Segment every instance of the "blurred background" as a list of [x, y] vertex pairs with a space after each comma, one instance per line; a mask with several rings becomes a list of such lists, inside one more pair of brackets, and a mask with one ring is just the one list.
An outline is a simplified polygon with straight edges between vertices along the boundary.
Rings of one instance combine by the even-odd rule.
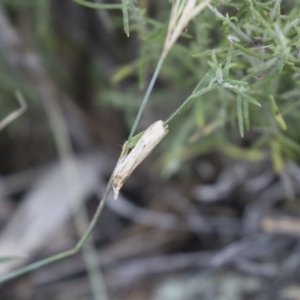
[[[79, 254], [49, 264], [0, 285], [0, 300], [71, 299], [152, 300], [300, 299], [300, 220], [299, 215], [300, 169], [298, 164], [300, 156], [299, 97], [300, 93], [299, 66], [300, 32], [299, 3], [295, 1], [225, 1], [215, 1], [188, 25], [166, 58], [136, 132], [144, 130], [157, 120], [166, 120], [184, 101], [213, 66], [226, 67], [232, 62], [226, 76], [231, 83], [248, 85], [249, 102], [243, 101], [223, 85], [197, 98], [190, 109], [179, 115], [169, 125], [169, 133], [150, 156], [135, 171], [125, 184], [116, 202], [110, 195], [92, 235]], [[19, 107], [15, 91], [21, 92], [28, 106], [26, 112], [0, 131], [0, 278], [16, 269], [74, 247], [92, 219], [130, 130], [162, 51], [172, 4], [168, 1], [129, 0], [128, 5], [130, 36], [124, 32], [122, 6], [116, 1], [107, 9], [93, 9], [71, 0], [0, 0], [0, 121]], [[232, 53], [230, 40], [242, 46]], [[258, 101], [262, 107], [254, 106], [251, 99]], [[259, 55], [269, 55], [272, 59], [263, 58]]]

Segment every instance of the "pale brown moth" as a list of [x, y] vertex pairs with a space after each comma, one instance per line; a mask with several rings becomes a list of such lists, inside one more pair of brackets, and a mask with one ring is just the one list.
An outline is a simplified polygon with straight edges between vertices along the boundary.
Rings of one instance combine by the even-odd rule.
[[146, 130], [133, 149], [127, 154], [122, 157], [119, 161], [115, 169], [113, 180], [113, 185], [114, 197], [115, 201], [118, 198], [119, 192], [125, 182], [139, 164], [145, 159], [161, 140], [165, 137], [168, 132], [168, 126], [164, 126], [163, 121], [159, 120], [161, 121], [157, 121], [150, 126]]

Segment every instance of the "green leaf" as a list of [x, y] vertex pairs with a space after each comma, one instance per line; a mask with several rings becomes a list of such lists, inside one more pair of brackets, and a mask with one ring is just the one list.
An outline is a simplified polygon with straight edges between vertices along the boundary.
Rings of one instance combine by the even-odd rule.
[[218, 64], [216, 56], [215, 51], [212, 51], [212, 61], [215, 66], [218, 67]]
[[215, 71], [211, 69], [210, 69], [205, 75], [196, 87], [193, 92], [192, 95], [195, 94], [195, 93], [200, 91], [206, 87], [210, 84], [211, 80], [215, 78]]
[[251, 56], [256, 57], [263, 59], [270, 59], [270, 55], [265, 54], [254, 51], [252, 49], [248, 48], [245, 47], [238, 43], [236, 43], [232, 42], [233, 45], [244, 53]]
[[184, 112], [194, 104], [196, 98], [213, 89], [217, 87], [217, 85], [216, 84], [210, 85], [210, 82], [216, 77], [214, 69], [210, 69], [202, 79], [196, 87], [193, 92], [184, 102], [165, 122], [165, 124], [169, 124], [171, 120], [172, 120], [178, 115], [183, 113]]
[[219, 53], [221, 53], [227, 51], [227, 47], [221, 47], [216, 49], [203, 51], [202, 52], [193, 54], [192, 57], [200, 57], [211, 56], [213, 51], [218, 54]]
[[215, 71], [219, 70], [218, 69], [218, 66], [213, 63], [214, 62], [208, 61], [207, 60], [208, 65]]
[[244, 101], [242, 102], [243, 106], [243, 111], [244, 123], [247, 130], [251, 129], [250, 128], [249, 110], [249, 103], [248, 101]]
[[296, 72], [300, 74], [300, 68], [297, 67], [293, 65], [289, 65], [290, 68]]
[[194, 93], [185, 101], [189, 100], [190, 102], [193, 99], [198, 98], [202, 95], [216, 87], [217, 87], [216, 83], [215, 85], [209, 85], [208, 87], [201, 89], [201, 90]]
[[99, 9], [122, 9], [122, 5], [120, 4], [107, 4], [95, 3], [84, 0], [72, 0], [75, 2], [79, 4], [90, 8]]
[[257, 106], [261, 107], [261, 104], [255, 99], [247, 94], [242, 92], [237, 89], [233, 89], [234, 93], [235, 92], [251, 103]]
[[281, 134], [278, 134], [278, 138], [281, 142], [289, 147], [295, 151], [299, 153], [300, 153], [300, 145], [288, 137]]
[[271, 147], [271, 155], [273, 163], [274, 170], [279, 173], [282, 171], [284, 164], [282, 155], [281, 151], [281, 147], [279, 142], [277, 140], [273, 139], [272, 141], [271, 139], [270, 149]]
[[280, 112], [273, 96], [274, 95], [270, 95], [269, 97], [271, 105], [271, 107], [274, 117], [276, 121], [283, 130], [287, 130], [287, 127], [285, 122]]
[[242, 100], [240, 95], [237, 95], [237, 111], [238, 125], [241, 137], [244, 137], [244, 126], [243, 115], [242, 104]]
[[273, 71], [273, 69], [277, 66], [280, 61], [280, 58], [277, 58], [275, 57], [270, 60], [265, 62], [250, 69], [250, 73], [247, 75], [241, 80], [246, 81], [253, 77], [257, 79], [261, 79], [265, 77]]
[[226, 62], [224, 70], [224, 78], [226, 79], [229, 75], [229, 70], [232, 65], [231, 63], [233, 54], [233, 46], [231, 45], [230, 44], [226, 60]]
[[129, 23], [128, 10], [129, 4], [128, 0], [122, 0], [122, 6], [123, 18], [124, 26], [124, 30], [127, 36], [128, 38], [130, 34], [129, 29]]
[[248, 7], [249, 6], [245, 4], [245, 5], [242, 6], [237, 13], [236, 17], [239, 18], [243, 15], [241, 14], [247, 13], [249, 9]]

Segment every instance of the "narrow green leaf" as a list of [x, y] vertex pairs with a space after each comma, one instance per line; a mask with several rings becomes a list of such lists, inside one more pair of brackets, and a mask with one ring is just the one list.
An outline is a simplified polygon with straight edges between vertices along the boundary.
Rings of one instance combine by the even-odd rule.
[[211, 50], [201, 51], [203, 52], [193, 54], [192, 57], [201, 57], [210, 56], [212, 55], [212, 51], [213, 51], [218, 54], [219, 53], [225, 52], [227, 49], [227, 47], [219, 47], [221, 48]]
[[293, 65], [289, 65], [290, 68], [296, 72], [300, 74], [300, 68], [297, 67]]
[[211, 83], [211, 80], [215, 78], [215, 70], [211, 69], [205, 74], [205, 75], [196, 87], [193, 92], [192, 95], [206, 87]]
[[148, 41], [149, 40], [153, 40], [159, 38], [160, 38], [165, 35], [167, 31], [167, 27], [166, 26], [162, 28], [157, 28], [157, 29], [153, 31], [149, 34], [144, 37], [144, 40]]
[[278, 137], [281, 142], [289, 147], [295, 151], [299, 153], [300, 153], [300, 145], [288, 137], [281, 134], [278, 134]]
[[221, 104], [220, 103], [221, 107], [219, 116], [220, 124], [223, 128], [224, 127], [226, 123], [227, 117], [226, 119], [227, 115], [227, 102], [223, 94], [224, 94], [222, 90], [221, 92], [221, 89], [218, 89], [218, 93], [220, 94]]
[[[283, 112], [282, 110], [282, 115], [285, 116], [290, 114], [291, 113], [296, 111], [297, 113], [299, 106], [300, 108], [300, 100], [298, 101], [296, 101], [288, 106], [288, 108], [287, 106]], [[1, 80], [1, 76], [0, 78]]]
[[215, 51], [212, 51], [212, 61], [215, 66], [218, 67], [218, 65], [216, 56]]
[[252, 97], [247, 94], [242, 92], [237, 89], [233, 89], [233, 91], [241, 96], [251, 103], [257, 106], [261, 107], [261, 104], [256, 100]]
[[84, 0], [72, 0], [78, 4], [91, 8], [98, 9], [122, 9], [122, 5], [120, 4], [107, 4], [95, 3]]
[[243, 115], [242, 104], [242, 100], [240, 95], [237, 95], [237, 111], [238, 125], [241, 137], [244, 137], [244, 126]]
[[225, 65], [224, 70], [224, 75], [225, 81], [226, 79], [229, 75], [229, 70], [230, 68], [233, 55], [233, 48], [232, 43], [229, 47], [229, 48], [227, 56]]
[[169, 124], [170, 121], [174, 119], [177, 115], [181, 114], [191, 107], [196, 100], [196, 98], [213, 89], [217, 87], [217, 84], [209, 85], [212, 80], [215, 76], [215, 71], [212, 69], [210, 69], [196, 87], [193, 92], [184, 102], [165, 122], [165, 124]]
[[264, 154], [263, 152], [259, 150], [240, 147], [233, 144], [224, 141], [220, 150], [228, 156], [234, 159], [245, 159], [249, 161], [257, 162], [262, 160], [264, 158]]
[[130, 34], [129, 29], [129, 23], [128, 10], [129, 4], [128, 0], [122, 0], [122, 6], [123, 18], [124, 26], [124, 30], [127, 36], [128, 38]]
[[208, 65], [215, 71], [219, 70], [218, 69], [217, 65], [216, 65], [212, 62], [211, 61], [207, 61]]
[[[266, 14], [265, 13], [263, 17], [257, 10], [253, 9], [252, 10], [252, 11], [256, 16], [264, 27], [267, 32], [271, 34], [273, 33], [274, 35], [274, 31], [273, 28], [274, 24], [275, 23], [271, 22], [270, 18], [266, 18]], [[272, 23], [272, 27], [271, 25]]]
[[281, 150], [280, 144], [277, 140], [273, 139], [272, 141], [271, 139], [270, 149], [271, 147], [271, 155], [273, 163], [274, 170], [279, 173], [282, 171], [284, 164], [282, 155]]
[[241, 14], [247, 13], [249, 9], [248, 6], [249, 5], [244, 4], [239, 10], [237, 13], [236, 17], [239, 18], [243, 15]]
[[195, 105], [195, 110], [196, 122], [198, 126], [200, 128], [204, 126], [205, 122], [205, 108], [204, 101], [197, 101]]
[[249, 103], [248, 101], [244, 101], [242, 102], [243, 106], [243, 114], [245, 127], [248, 131], [250, 129], [250, 125], [249, 112]]
[[243, 87], [248, 88], [249, 84], [250, 83], [239, 80], [236, 80], [229, 78], [226, 81], [226, 82], [232, 84], [230, 85], [235, 85], [237, 86], [239, 90]]
[[274, 117], [276, 121], [280, 126], [283, 130], [287, 130], [287, 127], [285, 122], [280, 112], [273, 96], [274, 95], [270, 95], [269, 100], [270, 98], [271, 107]]
[[251, 56], [256, 57], [263, 59], [270, 59], [270, 55], [265, 54], [254, 51], [252, 49], [248, 48], [245, 47], [238, 43], [232, 43], [233, 45], [244, 53]]
[[269, 144], [270, 138], [270, 134], [266, 134], [264, 135], [263, 135], [253, 142], [252, 147], [254, 149], [259, 149], [264, 148], [264, 146]]
[[201, 90], [196, 92], [191, 95], [190, 96], [186, 101], [188, 100], [191, 101], [193, 99], [197, 98], [211, 90], [216, 87], [218, 86], [216, 84], [214, 85], [211, 86], [211, 85], [205, 88], [201, 89]]
[[253, 77], [257, 79], [261, 79], [265, 77], [273, 71], [273, 69], [277, 66], [280, 61], [280, 58], [277, 58], [275, 57], [270, 60], [265, 62], [260, 65], [258, 65], [249, 69], [250, 73], [244, 77], [243, 76], [242, 81], [247, 81], [251, 78]]
[[279, 60], [274, 64], [274, 68], [276, 65], [278, 69], [278, 73], [281, 73], [283, 68], [285, 64], [283, 60]]
[[123, 80], [134, 72], [136, 67], [136, 63], [134, 61], [133, 63], [122, 66], [119, 70], [115, 71], [117, 72], [113, 75], [112, 80], [112, 81], [114, 84], [118, 84], [121, 81]]

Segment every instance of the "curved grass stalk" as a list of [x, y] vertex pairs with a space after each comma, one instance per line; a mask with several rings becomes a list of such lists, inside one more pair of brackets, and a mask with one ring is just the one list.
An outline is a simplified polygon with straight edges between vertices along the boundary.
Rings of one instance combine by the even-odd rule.
[[137, 127], [139, 121], [147, 103], [150, 95], [153, 89], [155, 83], [164, 61], [164, 56], [161, 56], [158, 62], [154, 73], [152, 77], [150, 82], [143, 100], [133, 125], [130, 132], [128, 139], [128, 143], [130, 143], [130, 141], [134, 134]]

